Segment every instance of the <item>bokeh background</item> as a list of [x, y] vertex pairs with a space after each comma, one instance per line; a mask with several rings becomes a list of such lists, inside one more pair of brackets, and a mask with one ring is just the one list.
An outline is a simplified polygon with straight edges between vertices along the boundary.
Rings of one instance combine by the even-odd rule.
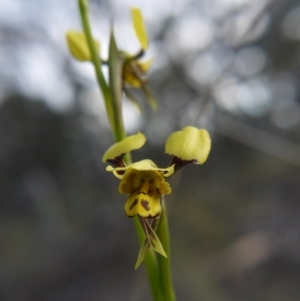
[[[144, 114], [138, 114], [128, 101], [124, 98], [124, 115], [128, 135], [142, 130], [148, 137], [146, 147], [134, 153], [134, 159], [151, 158], [161, 167], [169, 165], [169, 158], [164, 153], [164, 142], [170, 133], [188, 125], [208, 128], [212, 137], [212, 152], [204, 166], [187, 166], [170, 179], [174, 193], [166, 198], [170, 222], [173, 274], [178, 300], [197, 301], [300, 301], [300, 100], [300, 2], [296, 0], [166, 0], [162, 1], [94, 0], [90, 4], [93, 32], [101, 42], [101, 56], [106, 59], [110, 23], [113, 18], [119, 47], [133, 53], [138, 50], [138, 44], [130, 23], [130, 6], [138, 6], [142, 9], [151, 41], [147, 57], [154, 59], [150, 75], [150, 86], [159, 103], [159, 112], [152, 112], [140, 94]], [[134, 271], [135, 260], [139, 249], [132, 221], [124, 215], [123, 208], [126, 196], [117, 193], [118, 180], [106, 172], [100, 157], [113, 141], [91, 64], [75, 62], [67, 52], [64, 35], [67, 29], [81, 29], [76, 0], [0, 0], [0, 301], [46, 301], [151, 300], [144, 268]]]

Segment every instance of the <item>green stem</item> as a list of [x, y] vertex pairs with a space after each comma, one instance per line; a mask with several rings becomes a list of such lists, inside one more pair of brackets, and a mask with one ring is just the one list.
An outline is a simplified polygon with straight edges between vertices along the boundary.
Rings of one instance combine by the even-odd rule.
[[94, 66], [97, 81], [104, 98], [104, 101], [109, 121], [112, 128], [114, 131], [114, 124], [112, 116], [111, 100], [110, 91], [103, 74], [101, 68], [101, 62], [95, 46], [93, 40], [93, 38], [90, 26], [88, 7], [88, 0], [78, 0], [79, 9], [83, 28], [87, 41], [92, 58], [92, 62]]
[[168, 223], [166, 207], [164, 197], [162, 197], [162, 211], [159, 224], [156, 232], [168, 256], [168, 259], [162, 256], [158, 256], [158, 263], [160, 274], [160, 276], [163, 292], [164, 301], [175, 301], [176, 299], [173, 286], [172, 279], [171, 271], [170, 250], [170, 240]]
[[[101, 68], [101, 63], [96, 48], [95, 48], [91, 31], [88, 12], [88, 0], [78, 0], [81, 18], [83, 27], [91, 54], [98, 84], [103, 94], [107, 113], [114, 136], [116, 142], [123, 140], [126, 136], [123, 124], [121, 105], [121, 88], [120, 83], [122, 62], [117, 49], [113, 35], [111, 36], [110, 53], [111, 54], [109, 62], [109, 87], [104, 78]], [[150, 250], [145, 259], [145, 264], [148, 278], [154, 301], [164, 301], [162, 294], [162, 290], [160, 282], [157, 260], [153, 250]], [[134, 218], [134, 222], [137, 234], [140, 244], [142, 244], [145, 238], [143, 229], [137, 218]], [[124, 158], [127, 164], [131, 163], [130, 155]]]

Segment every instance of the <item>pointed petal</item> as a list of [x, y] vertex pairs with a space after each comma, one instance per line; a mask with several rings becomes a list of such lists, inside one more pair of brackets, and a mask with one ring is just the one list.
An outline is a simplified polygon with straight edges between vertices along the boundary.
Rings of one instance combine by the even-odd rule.
[[167, 254], [166, 254], [160, 241], [158, 237], [155, 232], [149, 224], [147, 220], [144, 221], [146, 221], [145, 226], [147, 232], [150, 239], [151, 246], [152, 246], [154, 250], [163, 256], [167, 258]]
[[147, 87], [148, 86], [143, 86], [143, 90], [146, 96], [147, 100], [147, 101], [153, 110], [156, 111], [158, 107], [156, 99], [154, 97], [150, 91]]
[[130, 72], [123, 72], [123, 79], [124, 83], [131, 87], [139, 89], [142, 85], [142, 79], [136, 76], [134, 73]]
[[135, 265], [135, 270], [139, 269], [138, 268], [145, 258], [150, 248], [150, 244], [148, 240], [146, 238], [143, 244], [140, 249], [138, 256], [137, 261]]
[[140, 9], [136, 8], [132, 8], [131, 10], [133, 26], [138, 39], [140, 43], [142, 49], [145, 50], [148, 48], [148, 38], [146, 30], [144, 23], [143, 17], [141, 12]]
[[142, 70], [144, 74], [146, 74], [148, 70], [149, 70], [152, 65], [153, 61], [153, 59], [149, 59], [149, 60], [141, 62], [139, 60], [139, 66], [141, 70]]
[[140, 114], [142, 111], [142, 110], [141, 106], [139, 102], [133, 93], [126, 88], [123, 87], [124, 92], [127, 98], [131, 103], [137, 110]]
[[148, 223], [146, 219], [142, 217], [139, 216], [139, 219], [143, 229], [146, 237], [145, 238], [143, 245], [142, 245], [138, 255], [138, 258], [135, 266], [135, 270], [136, 270], [145, 258], [151, 246], [149, 234], [147, 228]]
[[[145, 258], [149, 250], [152, 245], [150, 236], [154, 231], [154, 235], [156, 235], [155, 232], [155, 230], [158, 224], [160, 217], [160, 216], [157, 217], [152, 219], [152, 221], [151, 226], [145, 218], [140, 217], [140, 220], [144, 230], [146, 237], [141, 248], [139, 252], [137, 261], [135, 267], [135, 271], [143, 261]], [[163, 256], [167, 257], [167, 256], [162, 247], [161, 245], [162, 250]], [[160, 249], [161, 251], [160, 247], [156, 249]]]
[[[72, 31], [68, 31], [66, 34], [66, 38], [69, 51], [70, 51], [74, 58], [80, 61], [90, 61], [92, 60], [87, 41], [84, 33], [82, 32]], [[94, 39], [95, 49], [96, 47], [98, 54], [100, 51], [100, 45], [98, 41]]]
[[165, 146], [165, 152], [182, 160], [187, 161], [193, 161], [197, 164], [202, 164], [206, 161], [210, 151], [211, 147], [211, 141], [209, 133], [204, 129], [198, 129], [191, 126], [187, 126], [181, 131], [175, 132], [170, 135], [167, 140]]

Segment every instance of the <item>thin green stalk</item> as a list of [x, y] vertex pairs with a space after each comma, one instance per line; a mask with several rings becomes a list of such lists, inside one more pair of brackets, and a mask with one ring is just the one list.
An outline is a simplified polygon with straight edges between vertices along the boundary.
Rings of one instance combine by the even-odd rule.
[[110, 124], [114, 133], [114, 128], [115, 128], [112, 114], [111, 101], [110, 91], [103, 74], [101, 68], [101, 64], [100, 59], [94, 44], [90, 24], [89, 17], [88, 4], [88, 0], [78, 0], [78, 4], [83, 28], [91, 54], [93, 64], [95, 69], [96, 77], [99, 87], [102, 92], [108, 117]]
[[[103, 94], [105, 102], [106, 109], [116, 142], [123, 140], [126, 136], [123, 124], [121, 105], [121, 88], [120, 83], [122, 62], [117, 49], [113, 36], [111, 38], [110, 53], [114, 54], [109, 58], [109, 72], [110, 70], [109, 87], [107, 84], [102, 73], [99, 55], [95, 48], [90, 27], [88, 11], [88, 0], [78, 0], [79, 7], [84, 31], [87, 39], [88, 45], [90, 50], [98, 84]], [[148, 278], [154, 301], [164, 301], [162, 293], [162, 287], [160, 281], [158, 266], [155, 254], [151, 249], [145, 259], [145, 264]], [[134, 222], [137, 234], [140, 244], [142, 244], [145, 238], [143, 229], [137, 218], [134, 218]], [[129, 164], [131, 163], [130, 155], [124, 158], [126, 163]]]
[[172, 279], [171, 271], [170, 250], [170, 240], [168, 223], [166, 207], [164, 197], [162, 197], [162, 211], [159, 224], [156, 232], [168, 256], [168, 259], [162, 256], [158, 256], [158, 264], [160, 273], [161, 285], [162, 283], [164, 301], [175, 301], [176, 299], [173, 286]]

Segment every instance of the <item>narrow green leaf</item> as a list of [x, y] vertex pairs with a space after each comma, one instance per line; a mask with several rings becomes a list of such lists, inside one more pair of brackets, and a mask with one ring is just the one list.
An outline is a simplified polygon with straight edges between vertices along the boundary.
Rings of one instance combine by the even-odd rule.
[[111, 116], [112, 120], [111, 124], [114, 126], [115, 140], [118, 141], [122, 140], [123, 133], [119, 132], [118, 129], [124, 129], [123, 123], [122, 112], [121, 100], [122, 94], [122, 73], [123, 59], [117, 47], [113, 31], [112, 29], [111, 32], [109, 46], [109, 56], [108, 60], [109, 78], [109, 83], [111, 95]]

